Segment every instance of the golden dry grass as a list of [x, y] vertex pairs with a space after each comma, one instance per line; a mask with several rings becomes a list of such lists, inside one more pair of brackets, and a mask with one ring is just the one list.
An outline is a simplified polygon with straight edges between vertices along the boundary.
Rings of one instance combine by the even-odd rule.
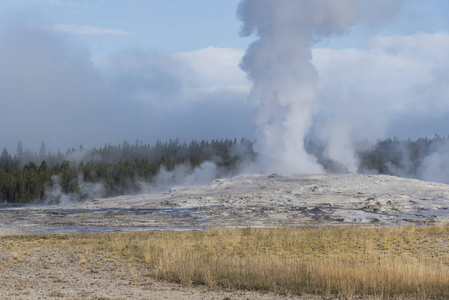
[[268, 291], [285, 294], [337, 295], [348, 298], [355, 296], [390, 299], [394, 298], [449, 299], [449, 226], [380, 228], [354, 227], [341, 228], [257, 230], [253, 229], [213, 231], [127, 233], [64, 235], [47, 235], [0, 237], [0, 250], [10, 252], [10, 259], [0, 266], [24, 259], [36, 249], [48, 248], [52, 251], [76, 248], [78, 255], [76, 262], [80, 267], [94, 255], [105, 261], [119, 261], [143, 265], [156, 278], [188, 285], [202, 284], [211, 287], [219, 286], [228, 289], [244, 289]]

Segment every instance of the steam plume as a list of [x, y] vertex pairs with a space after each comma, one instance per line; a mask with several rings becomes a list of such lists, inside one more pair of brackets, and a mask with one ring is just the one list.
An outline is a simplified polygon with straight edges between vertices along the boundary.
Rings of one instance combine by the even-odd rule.
[[[293, 173], [323, 173], [323, 167], [304, 150], [304, 139], [312, 123], [312, 108], [318, 97], [318, 74], [311, 62], [313, 44], [326, 37], [343, 34], [365, 14], [369, 14], [367, 21], [372, 22], [381, 17], [384, 6], [392, 6], [383, 0], [369, 1], [370, 10], [364, 1], [351, 0], [241, 0], [237, 14], [243, 25], [240, 35], [249, 36], [254, 33], [259, 38], [250, 45], [241, 63], [241, 67], [254, 83], [249, 96], [250, 102], [257, 108], [255, 122], [260, 131], [255, 150], [261, 154], [264, 171], [275, 171]], [[394, 0], [395, 4], [401, 2]]]

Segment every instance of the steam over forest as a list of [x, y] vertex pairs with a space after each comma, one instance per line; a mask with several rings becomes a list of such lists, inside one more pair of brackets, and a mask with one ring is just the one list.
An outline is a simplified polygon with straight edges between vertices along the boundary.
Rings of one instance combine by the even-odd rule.
[[[216, 178], [236, 175], [257, 160], [257, 155], [253, 149], [254, 142], [246, 139], [239, 140], [222, 140], [181, 142], [176, 139], [165, 142], [159, 141], [153, 145], [138, 142], [131, 144], [125, 141], [118, 145], [106, 145], [101, 148], [85, 149], [81, 146], [77, 149], [69, 149], [65, 152], [50, 153], [46, 151], [44, 142], [39, 152], [24, 150], [21, 142], [18, 143], [17, 152], [12, 155], [5, 148], [0, 157], [0, 201], [7, 203], [60, 203], [64, 201], [82, 201], [99, 197], [108, 197], [129, 194], [159, 192], [177, 184], [194, 184], [207, 183]], [[359, 173], [386, 174], [417, 178], [422, 178], [423, 163], [427, 163], [429, 157], [441, 154], [448, 144], [449, 138], [436, 135], [432, 138], [422, 138], [415, 140], [384, 139], [373, 143], [366, 140], [361, 140], [354, 143], [355, 154], [359, 162]], [[326, 146], [308, 138], [305, 143], [306, 151], [315, 156], [320, 164], [330, 173], [342, 173], [347, 172], [343, 166], [326, 158]], [[195, 181], [195, 176], [203, 176], [203, 181]], [[179, 181], [190, 177], [191, 181]], [[439, 180], [448, 183], [446, 178]]]

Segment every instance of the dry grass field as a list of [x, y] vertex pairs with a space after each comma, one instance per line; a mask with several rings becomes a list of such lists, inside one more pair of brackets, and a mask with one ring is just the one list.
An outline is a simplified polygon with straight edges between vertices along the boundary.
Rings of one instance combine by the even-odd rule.
[[[28, 285], [49, 282], [48, 288], [53, 298], [68, 296], [65, 291], [52, 287], [51, 282], [65, 281], [68, 285], [80, 283], [86, 286], [86, 297], [89, 283], [101, 289], [101, 278], [108, 278], [108, 282], [124, 282], [142, 290], [154, 280], [161, 280], [189, 286], [199, 286], [211, 290], [215, 289], [271, 292], [280, 295], [304, 295], [326, 297], [389, 299], [393, 298], [416, 299], [449, 299], [449, 226], [395, 227], [373, 228], [354, 226], [342, 228], [328, 227], [320, 229], [285, 229], [259, 230], [253, 229], [213, 231], [163, 232], [95, 234], [0, 236], [0, 273], [2, 277], [0, 288], [4, 295], [27, 298], [32, 293]], [[101, 273], [96, 283], [83, 282], [83, 273]], [[59, 266], [59, 273], [54, 270], [51, 265]], [[28, 274], [22, 274], [28, 265]], [[46, 266], [53, 271], [46, 273]], [[39, 268], [34, 267], [38, 260]], [[102, 299], [114, 299], [109, 296]]]

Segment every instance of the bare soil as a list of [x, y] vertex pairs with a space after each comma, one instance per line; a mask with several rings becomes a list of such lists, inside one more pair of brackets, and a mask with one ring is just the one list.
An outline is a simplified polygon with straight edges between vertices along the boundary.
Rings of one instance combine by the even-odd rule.
[[291, 297], [247, 291], [232, 292], [219, 289], [210, 290], [204, 287], [186, 286], [154, 280], [141, 265], [119, 261], [105, 260], [94, 254], [77, 253], [76, 251], [52, 251], [47, 248], [34, 249], [33, 253], [19, 255], [1, 251], [0, 256], [1, 268], [0, 299], [151, 299], [268, 299], [304, 299], [297, 297]]

